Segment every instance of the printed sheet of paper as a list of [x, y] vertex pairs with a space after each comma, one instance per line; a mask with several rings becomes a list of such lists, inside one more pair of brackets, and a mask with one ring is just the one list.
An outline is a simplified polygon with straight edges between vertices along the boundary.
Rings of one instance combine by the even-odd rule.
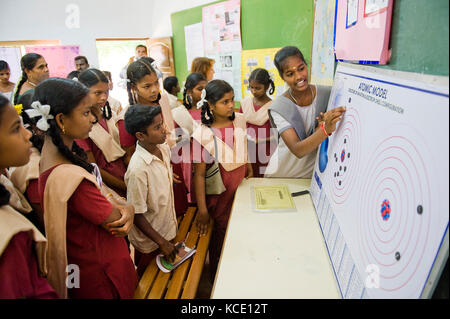
[[202, 8], [202, 13], [204, 45], [205, 54], [208, 55], [226, 52], [240, 51], [242, 50], [240, 26], [240, 0], [231, 0]]
[[288, 187], [285, 185], [277, 185], [273, 186], [254, 186], [255, 206], [256, 210], [286, 210], [295, 209], [295, 205], [294, 203]]
[[185, 42], [187, 62], [187, 68], [189, 71], [193, 60], [197, 57], [203, 57], [204, 55], [203, 38], [203, 34], [202, 23], [199, 23], [191, 25], [185, 26]]

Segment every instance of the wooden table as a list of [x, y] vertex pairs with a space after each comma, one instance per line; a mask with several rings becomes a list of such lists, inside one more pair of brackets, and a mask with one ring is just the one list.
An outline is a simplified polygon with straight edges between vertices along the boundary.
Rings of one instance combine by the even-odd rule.
[[263, 213], [252, 211], [251, 189], [253, 185], [287, 185], [291, 193], [309, 189], [311, 179], [281, 179], [253, 178], [248, 180], [244, 180], [237, 190], [211, 297], [215, 299], [224, 298], [281, 298], [285, 299], [294, 298], [341, 298], [324, 240], [310, 195], [294, 197], [297, 212], [279, 212]]

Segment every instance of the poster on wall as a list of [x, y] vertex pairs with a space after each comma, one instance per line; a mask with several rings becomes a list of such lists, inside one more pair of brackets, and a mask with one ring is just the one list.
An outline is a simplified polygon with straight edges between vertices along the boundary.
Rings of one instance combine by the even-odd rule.
[[79, 55], [79, 46], [25, 46], [26, 53], [38, 53], [44, 57], [48, 65], [50, 77], [58, 77], [65, 78], [71, 71], [75, 70], [74, 58]]
[[437, 259], [438, 254], [448, 255], [448, 237], [445, 245], [449, 221], [449, 167], [448, 163], [449, 145], [448, 127], [436, 125], [436, 118], [449, 118], [449, 97], [448, 78], [440, 80], [436, 77], [413, 76], [408, 73], [340, 63], [337, 68], [332, 91], [329, 99], [328, 110], [345, 105], [346, 111], [335, 132], [319, 146], [310, 191], [342, 297], [351, 299], [368, 298], [386, 299], [431, 297], [423, 293], [429, 280], [434, 283], [436, 278], [430, 278], [433, 267], [440, 268], [445, 260]]
[[275, 87], [275, 92], [271, 98], [273, 99], [278, 96], [284, 93], [284, 82], [281, 78], [273, 62], [276, 52], [280, 50], [280, 48], [272, 48], [268, 49], [246, 50], [242, 51], [241, 62], [241, 80], [242, 96], [244, 100], [247, 97], [251, 97], [252, 95], [249, 89], [249, 84], [248, 80], [253, 70], [259, 68], [263, 68], [267, 70], [274, 81]]
[[313, 43], [311, 67], [311, 83], [322, 85], [332, 85], [334, 74], [334, 66], [335, 62], [333, 46], [335, 11], [335, 2], [326, 0], [317, 0], [315, 3], [315, 13], [314, 24]]
[[10, 81], [14, 83], [17, 83], [22, 71], [21, 70], [20, 63], [21, 55], [21, 51], [19, 47], [1, 47], [0, 50], [0, 60], [3, 60], [7, 62], [10, 68]]
[[204, 50], [206, 55], [229, 52], [240, 51], [242, 50], [240, 26], [240, 0], [230, 0], [202, 8], [203, 35], [204, 45]]
[[235, 98], [233, 99], [237, 102], [242, 102], [241, 81], [241, 51], [235, 51], [233, 52], [224, 52], [219, 54], [211, 55], [206, 56], [215, 60], [214, 67], [214, 79], [218, 79], [223, 80], [229, 83], [233, 87]]
[[187, 70], [190, 70], [193, 60], [197, 57], [202, 57], [205, 55], [203, 43], [203, 35], [202, 22], [196, 24], [190, 25], [184, 27], [185, 33], [185, 43], [187, 63]]
[[387, 64], [390, 58], [389, 42], [393, 4], [393, 0], [338, 0], [336, 3], [336, 14], [334, 47], [336, 60], [341, 61], [345, 61], [363, 64]]

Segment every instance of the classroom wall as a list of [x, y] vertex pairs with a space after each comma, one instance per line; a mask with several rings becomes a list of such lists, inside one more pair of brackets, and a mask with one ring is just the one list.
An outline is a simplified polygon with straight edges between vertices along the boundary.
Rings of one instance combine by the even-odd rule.
[[[60, 40], [62, 45], [80, 45], [81, 54], [87, 56], [91, 66], [97, 66], [98, 62], [95, 42], [95, 38], [134, 38], [171, 36], [172, 32], [170, 20], [170, 13], [211, 2], [207, 0], [170, 0], [170, 6], [167, 1], [155, 0], [134, 0], [130, 2], [125, 2], [121, 0], [47, 0], [43, 1], [27, 0], [1, 0], [0, 6], [2, 14], [0, 21], [0, 41], [31, 40]], [[69, 15], [66, 10], [71, 3], [79, 7], [79, 28], [67, 28], [66, 21]], [[129, 3], [128, 10], [124, 10], [124, 3]]]

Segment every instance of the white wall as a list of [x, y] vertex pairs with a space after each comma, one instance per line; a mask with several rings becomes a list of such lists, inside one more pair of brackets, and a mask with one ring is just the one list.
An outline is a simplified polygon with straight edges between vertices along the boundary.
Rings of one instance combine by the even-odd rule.
[[[209, 0], [134, 0], [130, 1], [118, 0], [45, 0], [41, 1], [31, 0], [1, 0], [0, 41], [31, 40], [60, 40], [62, 45], [80, 45], [81, 54], [87, 56], [91, 66], [96, 67], [98, 63], [95, 41], [96, 38], [135, 38], [172, 36], [170, 17], [171, 13], [213, 2]], [[79, 28], [69, 28], [66, 24], [66, 20], [75, 21], [70, 18], [75, 16], [66, 10], [70, 4], [76, 5], [79, 10]]]

